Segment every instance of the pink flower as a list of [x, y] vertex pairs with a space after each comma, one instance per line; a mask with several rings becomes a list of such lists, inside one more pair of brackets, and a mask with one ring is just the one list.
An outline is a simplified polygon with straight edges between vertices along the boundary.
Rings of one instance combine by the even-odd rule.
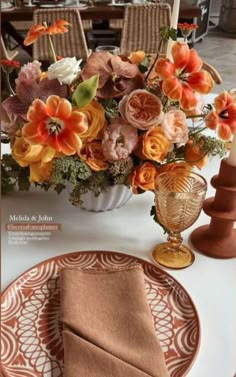
[[103, 153], [106, 159], [111, 162], [117, 160], [126, 159], [132, 152], [136, 146], [138, 142], [138, 135], [137, 130], [132, 127], [120, 118], [115, 118], [112, 122], [109, 127], [105, 130], [103, 139], [102, 143], [102, 147]]
[[136, 128], [143, 130], [147, 130], [153, 127], [158, 125], [161, 121], [163, 117], [162, 108], [162, 104], [159, 98], [146, 90], [138, 89], [126, 96], [120, 101], [119, 106], [119, 110], [123, 118], [131, 125]]
[[162, 122], [162, 127], [167, 138], [167, 139], [173, 143], [184, 144], [188, 141], [188, 129], [186, 121], [186, 116], [183, 111], [179, 110], [170, 110], [165, 114], [163, 124]]
[[37, 61], [33, 61], [22, 66], [22, 67], [18, 75], [18, 78], [14, 81], [16, 82], [16, 86], [22, 81], [26, 80], [35, 81], [38, 79], [40, 79], [41, 73], [42, 73], [40, 67], [41, 67], [41, 63]]

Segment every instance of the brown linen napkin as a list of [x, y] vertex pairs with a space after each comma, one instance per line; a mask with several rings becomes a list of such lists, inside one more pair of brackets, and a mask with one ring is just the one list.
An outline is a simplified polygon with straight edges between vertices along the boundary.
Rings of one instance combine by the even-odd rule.
[[63, 335], [64, 349], [64, 377], [168, 377], [163, 354], [154, 329], [151, 312], [146, 296], [142, 266], [135, 265], [124, 268], [113, 268], [106, 270], [83, 270], [75, 268], [65, 268], [61, 273], [61, 316], [64, 327]]

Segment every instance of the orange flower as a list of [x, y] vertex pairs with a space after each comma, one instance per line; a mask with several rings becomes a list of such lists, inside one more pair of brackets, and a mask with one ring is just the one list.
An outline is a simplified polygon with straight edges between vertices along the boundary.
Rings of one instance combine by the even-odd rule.
[[88, 121], [88, 129], [80, 135], [83, 145], [94, 140], [95, 139], [101, 139], [102, 137], [103, 130], [104, 130], [107, 124], [105, 117], [105, 111], [103, 106], [97, 102], [93, 101], [84, 107], [80, 108], [80, 112], [84, 114], [86, 117]]
[[179, 101], [182, 108], [188, 111], [194, 109], [197, 103], [195, 92], [202, 94], [207, 94], [212, 90], [213, 84], [213, 80], [210, 74], [205, 71], [200, 71], [203, 63], [195, 49], [190, 50], [186, 42], [176, 42], [172, 48], [172, 53], [174, 64], [167, 59], [158, 59], [155, 70], [161, 79], [163, 80], [162, 87], [164, 94], [170, 99], [174, 101]]
[[216, 129], [219, 137], [223, 140], [230, 140], [236, 128], [236, 104], [234, 101], [234, 97], [228, 91], [224, 91], [215, 98], [214, 102], [215, 110], [213, 110], [206, 116], [205, 121], [207, 127], [214, 130]]
[[30, 28], [24, 41], [24, 45], [27, 46], [35, 42], [39, 38], [43, 35], [47, 34], [50, 35], [58, 34], [62, 34], [68, 31], [68, 29], [64, 26], [70, 25], [67, 21], [63, 20], [58, 20], [53, 24], [49, 26], [40, 24], [35, 25]]
[[66, 21], [64, 20], [57, 20], [54, 24], [47, 27], [46, 32], [46, 33], [50, 35], [59, 34], [65, 34], [63, 33], [68, 32], [68, 30], [65, 26], [71, 25]]
[[33, 182], [38, 182], [38, 183], [42, 182], [46, 182], [50, 180], [52, 172], [52, 167], [53, 161], [50, 161], [46, 163], [40, 162], [30, 164], [30, 181]]
[[22, 134], [31, 144], [42, 144], [50, 146], [53, 149], [66, 155], [71, 155], [79, 152], [82, 144], [80, 137], [80, 134], [87, 130], [87, 120], [86, 116], [76, 109], [72, 109], [71, 103], [67, 100], [55, 95], [53, 95], [48, 97], [46, 104], [42, 101], [38, 99], [34, 100], [28, 111], [27, 116], [29, 123], [25, 124], [22, 130]]
[[163, 116], [162, 109], [162, 104], [159, 98], [146, 90], [141, 89], [137, 89], [130, 94], [126, 96], [120, 101], [119, 105], [119, 109], [122, 116], [128, 123], [134, 127], [139, 129], [146, 130], [160, 123]]
[[164, 133], [164, 132], [160, 126], [158, 126], [142, 134], [139, 140], [138, 148], [135, 152], [136, 155], [142, 159], [147, 159], [158, 162], [162, 162], [166, 156], [169, 150], [170, 144]]
[[129, 58], [129, 60], [133, 63], [138, 65], [141, 64], [144, 59], [146, 55], [144, 51], [134, 51], [136, 52], [131, 52], [128, 58]]
[[46, 33], [46, 31], [47, 27], [41, 24], [38, 24], [34, 25], [30, 28], [24, 41], [24, 45], [27, 46], [33, 43], [40, 37]]
[[99, 141], [94, 141], [87, 144], [86, 145], [83, 149], [81, 153], [79, 153], [79, 156], [86, 161], [87, 165], [89, 165], [92, 170], [94, 171], [98, 171], [107, 170], [108, 166], [109, 166], [103, 154], [101, 144]]
[[141, 166], [135, 167], [135, 168], [130, 177], [130, 182], [132, 189], [133, 193], [138, 194], [139, 192], [138, 188], [139, 189], [144, 190], [142, 191], [154, 190], [155, 186], [155, 180], [157, 175], [157, 171], [156, 167], [152, 164], [148, 162], [146, 162]]
[[193, 140], [189, 140], [187, 144], [185, 145], [184, 156], [186, 162], [191, 165], [196, 166], [198, 169], [202, 169], [207, 163], [207, 155], [202, 151], [201, 150], [201, 145], [194, 145], [194, 144]]
[[185, 162], [174, 162], [172, 163], [168, 163], [161, 165], [158, 169], [158, 175], [165, 172], [169, 171], [184, 170], [187, 172], [191, 170], [192, 169], [191, 165]]

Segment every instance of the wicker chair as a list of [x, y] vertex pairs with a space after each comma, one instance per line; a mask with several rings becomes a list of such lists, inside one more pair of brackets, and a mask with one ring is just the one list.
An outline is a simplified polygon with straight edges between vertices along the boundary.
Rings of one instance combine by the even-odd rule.
[[[46, 22], [49, 24], [55, 22], [56, 20], [63, 19], [69, 22], [71, 25], [66, 33], [52, 36], [53, 42], [54, 47], [57, 55], [60, 55], [64, 57], [71, 57], [75, 56], [78, 58], [86, 59], [89, 55], [89, 51], [87, 45], [85, 36], [79, 11], [77, 9], [57, 8], [51, 9], [38, 9], [34, 11], [33, 20], [35, 24]], [[51, 57], [50, 56], [50, 51], [47, 38], [43, 37], [33, 44], [33, 59], [44, 61], [49, 61]]]
[[[165, 3], [160, 4], [156, 2], [155, 4], [139, 5], [128, 5], [125, 10], [124, 17], [124, 24], [122, 32], [120, 45], [121, 53], [127, 55], [133, 51], [142, 50], [148, 53], [155, 53], [158, 51], [158, 47], [160, 40], [160, 28], [163, 26], [170, 26], [171, 22], [171, 8], [169, 4]], [[162, 48], [161, 52], [165, 53], [167, 44], [165, 43]]]

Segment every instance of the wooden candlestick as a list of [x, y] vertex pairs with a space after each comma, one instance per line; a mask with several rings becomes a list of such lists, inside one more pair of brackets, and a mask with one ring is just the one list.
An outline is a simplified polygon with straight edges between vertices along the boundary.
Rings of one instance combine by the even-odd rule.
[[227, 159], [222, 159], [219, 174], [215, 176], [211, 179], [211, 184], [216, 190], [215, 197], [206, 199], [203, 205], [203, 209], [206, 214], [211, 217], [210, 225], [205, 225], [198, 228], [192, 232], [190, 239], [194, 247], [201, 252], [209, 256], [223, 259], [236, 257], [236, 229], [234, 229], [234, 221], [236, 221], [236, 166], [233, 166], [228, 163]]

